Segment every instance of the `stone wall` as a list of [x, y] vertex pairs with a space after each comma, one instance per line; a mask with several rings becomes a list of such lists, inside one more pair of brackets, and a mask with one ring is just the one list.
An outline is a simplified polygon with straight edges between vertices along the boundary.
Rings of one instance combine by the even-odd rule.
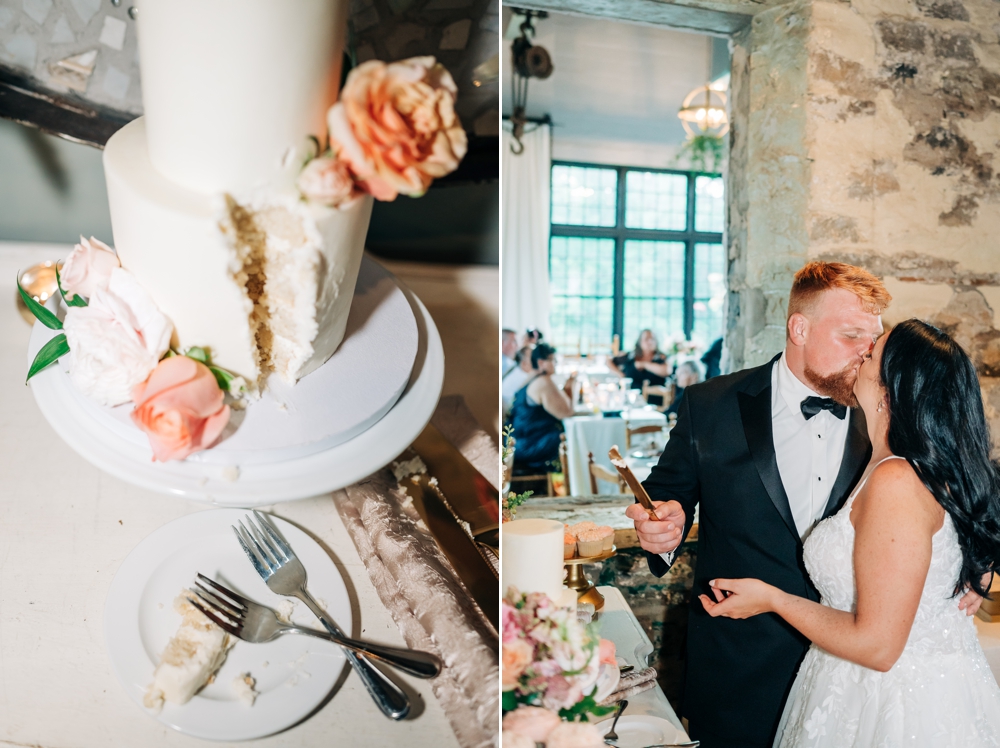
[[734, 124], [731, 143], [729, 247], [730, 255], [729, 358], [733, 369], [764, 362], [783, 346], [785, 306], [792, 272], [808, 259], [839, 260], [864, 266], [884, 279], [895, 300], [885, 316], [888, 325], [915, 315], [947, 330], [969, 351], [978, 367], [993, 431], [1000, 434], [1000, 335], [994, 313], [1000, 306], [1000, 254], [994, 244], [1000, 233], [1000, 177], [994, 172], [994, 155], [1000, 148], [1000, 18], [995, 0], [854, 0], [850, 2], [794, 2], [757, 13], [750, 27], [734, 36], [733, 78]]

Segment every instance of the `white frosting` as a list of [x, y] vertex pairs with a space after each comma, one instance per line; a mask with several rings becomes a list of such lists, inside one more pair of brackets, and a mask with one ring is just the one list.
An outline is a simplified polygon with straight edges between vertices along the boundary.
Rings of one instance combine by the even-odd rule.
[[504, 590], [514, 585], [521, 593], [542, 592], [558, 604], [563, 596], [563, 584], [564, 563], [563, 550], [564, 527], [561, 522], [542, 519], [521, 519], [504, 523], [501, 534], [501, 577]]
[[228, 649], [235, 643], [229, 636], [187, 601], [185, 592], [174, 600], [174, 610], [182, 615], [181, 625], [162, 653], [161, 660], [154, 673], [153, 681], [144, 697], [144, 706], [159, 711], [165, 701], [177, 704], [187, 703], [211, 678], [225, 660]]
[[[263, 304], [267, 312], [274, 369], [291, 383], [322, 365], [343, 340], [373, 202], [367, 195], [344, 210], [303, 203], [284, 193], [207, 195], [184, 188], [163, 177], [151, 164], [146, 144], [145, 118], [139, 118], [118, 131], [108, 142], [103, 156], [116, 250], [121, 260], [175, 326], [174, 344], [183, 349], [196, 345], [209, 348], [214, 363], [245, 378], [252, 387], [261, 373], [251, 317], [255, 305], [238, 281], [249, 245], [254, 245], [267, 261]], [[242, 210], [242, 225], [253, 225], [254, 231], [239, 230], [233, 210]]]
[[160, 174], [182, 186], [205, 193], [241, 191], [259, 187], [288, 188], [292, 184], [310, 147], [308, 135], [325, 142], [325, 114], [337, 96], [348, 0], [141, 0], [137, 22], [144, 111], [148, 124], [150, 157]]

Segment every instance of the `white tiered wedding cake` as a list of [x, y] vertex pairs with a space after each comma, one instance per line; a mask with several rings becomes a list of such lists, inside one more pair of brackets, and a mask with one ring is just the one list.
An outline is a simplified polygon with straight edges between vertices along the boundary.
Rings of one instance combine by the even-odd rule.
[[120, 259], [175, 327], [174, 345], [181, 351], [195, 345], [209, 350], [213, 364], [243, 376], [252, 390], [272, 369], [290, 383], [313, 371], [331, 356], [343, 338], [372, 206], [369, 194], [337, 208], [301, 200], [295, 179], [326, 137], [325, 115], [337, 98], [348, 0], [143, 0], [137, 19], [145, 115], [117, 132], [107, 144], [104, 157], [115, 246]]

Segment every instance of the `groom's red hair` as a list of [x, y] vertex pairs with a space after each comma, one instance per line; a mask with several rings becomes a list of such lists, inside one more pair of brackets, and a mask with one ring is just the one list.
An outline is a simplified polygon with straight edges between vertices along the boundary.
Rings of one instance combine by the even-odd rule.
[[813, 303], [823, 291], [840, 288], [851, 291], [860, 299], [863, 309], [870, 314], [879, 314], [891, 304], [891, 296], [881, 281], [875, 276], [862, 268], [838, 262], [817, 262], [809, 262], [795, 274], [789, 297], [787, 319], [796, 313], [806, 314]]

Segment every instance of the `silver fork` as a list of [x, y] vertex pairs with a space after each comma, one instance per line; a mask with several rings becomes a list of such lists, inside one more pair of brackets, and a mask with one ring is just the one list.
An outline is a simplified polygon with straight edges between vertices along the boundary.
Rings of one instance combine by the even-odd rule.
[[200, 601], [188, 598], [190, 602], [221, 628], [239, 639], [253, 643], [269, 642], [286, 633], [305, 634], [330, 641], [421, 678], [432, 678], [440, 674], [441, 662], [435, 655], [425, 652], [387, 646], [336, 636], [326, 631], [321, 631], [280, 621], [274, 610], [245, 598], [203, 575], [198, 573], [193, 591]]
[[[248, 516], [249, 529], [240, 520], [239, 527], [233, 526], [234, 532], [251, 562], [270, 590], [280, 595], [297, 598], [303, 602], [331, 634], [344, 638], [344, 634], [324, 612], [306, 589], [306, 569], [288, 545], [276, 532], [260, 512], [253, 510], [259, 526]], [[344, 649], [345, 655], [361, 679], [369, 693], [382, 712], [391, 719], [398, 720], [403, 719], [411, 709], [409, 699], [401, 689], [370, 663], [363, 655], [359, 655], [349, 649]]]

